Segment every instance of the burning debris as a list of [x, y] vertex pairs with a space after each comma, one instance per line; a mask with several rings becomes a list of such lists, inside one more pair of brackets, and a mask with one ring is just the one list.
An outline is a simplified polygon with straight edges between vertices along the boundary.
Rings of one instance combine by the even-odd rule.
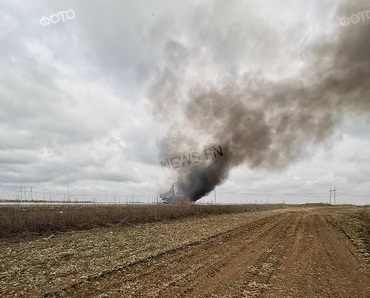
[[182, 195], [176, 195], [175, 192], [174, 188], [175, 184], [173, 182], [171, 189], [167, 192], [160, 194], [160, 198], [162, 199], [162, 203], [167, 204], [192, 204], [193, 202], [193, 200]]
[[161, 198], [163, 203], [168, 204], [172, 204], [176, 203], [179, 199], [179, 197], [175, 195], [174, 187], [174, 183], [173, 182], [171, 189], [167, 192], [160, 194], [160, 198]]
[[[178, 190], [193, 201], [200, 199], [226, 180], [231, 169], [245, 163], [252, 168], [258, 167], [273, 170], [283, 169], [306, 152], [329, 139], [336, 126], [346, 116], [354, 116], [369, 115], [370, 107], [370, 26], [338, 26], [332, 36], [319, 39], [308, 46], [309, 59], [299, 72], [291, 77], [272, 80], [261, 72], [243, 71], [231, 71], [225, 75], [220, 72], [215, 80], [205, 76], [203, 81], [191, 78], [200, 68], [198, 63], [206, 49], [211, 65], [219, 65], [219, 56], [215, 55], [212, 42], [219, 37], [212, 26], [216, 26], [212, 18], [202, 23], [203, 27], [189, 35], [194, 41], [170, 38], [166, 41], [164, 49], [164, 58], [149, 91], [149, 95], [153, 104], [153, 111], [159, 120], [168, 122], [168, 114], [177, 114], [176, 119], [168, 123], [171, 129], [166, 137], [160, 143], [160, 157], [176, 156], [176, 152], [179, 148], [183, 151], [193, 148], [204, 148], [204, 144], [222, 144], [223, 158], [181, 167], [175, 172]], [[350, 15], [354, 12], [366, 9], [366, 1], [358, 1], [339, 6], [336, 15]], [[209, 32], [217, 35], [202, 43], [196, 42], [203, 39], [202, 32]], [[265, 37], [262, 32], [260, 38], [268, 40], [271, 32], [267, 32]], [[277, 53], [275, 58], [280, 59]]]

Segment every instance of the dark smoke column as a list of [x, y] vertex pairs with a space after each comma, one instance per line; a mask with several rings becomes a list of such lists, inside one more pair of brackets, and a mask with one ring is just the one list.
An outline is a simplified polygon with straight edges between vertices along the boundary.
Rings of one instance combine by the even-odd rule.
[[227, 179], [229, 170], [227, 169], [231, 155], [226, 146], [222, 147], [222, 148], [222, 157], [215, 159], [211, 159], [207, 164], [206, 162], [194, 164], [188, 167], [182, 168], [179, 170], [177, 178], [177, 187], [184, 198], [195, 202], [212, 191], [216, 185], [221, 184]]
[[[168, 157], [181, 151], [192, 150], [212, 144], [221, 144], [225, 157], [213, 161], [180, 168], [175, 172], [178, 189], [188, 198], [195, 201], [206, 195], [218, 185], [226, 181], [230, 170], [234, 167], [245, 164], [252, 168], [259, 167], [274, 171], [281, 170], [330, 137], [337, 124], [346, 116], [370, 115], [370, 25], [366, 25], [339, 27], [334, 36], [327, 40], [314, 42], [310, 45], [311, 59], [297, 76], [272, 81], [261, 73], [245, 72], [219, 73], [216, 81], [204, 77], [202, 81], [190, 81], [187, 74], [196, 70], [194, 63], [205, 45], [188, 45], [175, 39], [169, 39], [165, 44], [162, 65], [157, 71], [149, 90], [149, 94], [157, 120], [169, 124], [169, 133], [160, 143], [161, 157]], [[339, 7], [337, 15], [348, 15], [366, 9], [365, 0]], [[190, 38], [198, 33], [193, 31]], [[215, 65], [218, 57], [213, 57]]]

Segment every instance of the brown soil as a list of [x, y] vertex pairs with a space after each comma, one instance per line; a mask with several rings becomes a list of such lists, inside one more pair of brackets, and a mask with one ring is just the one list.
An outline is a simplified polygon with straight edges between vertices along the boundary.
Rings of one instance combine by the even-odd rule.
[[[74, 239], [75, 235], [64, 235], [59, 238], [44, 241], [40, 244], [30, 243], [23, 244], [31, 255], [36, 248], [42, 251], [46, 260], [57, 246], [68, 241], [69, 244], [87, 239], [106, 251], [104, 256], [83, 245], [60, 257], [58, 266], [75, 266], [71, 274], [54, 273], [54, 278], [30, 280], [31, 285], [14, 291], [14, 287], [8, 286], [9, 276], [17, 278], [26, 277], [25, 271], [34, 269], [20, 266], [21, 258], [15, 260], [2, 255], [5, 272], [0, 278], [0, 297], [34, 297], [149, 297], [321, 297], [370, 297], [370, 272], [367, 247], [369, 240], [367, 234], [369, 208], [340, 207], [307, 207], [246, 214], [236, 214], [212, 216], [206, 219], [190, 219], [158, 224], [148, 224], [135, 227], [112, 230], [108, 229], [81, 233]], [[84, 256], [84, 249], [91, 252], [87, 256], [91, 262], [91, 269], [86, 269], [76, 255]], [[121, 253], [117, 255], [120, 241], [126, 241], [126, 250], [138, 245], [127, 255]], [[17, 244], [9, 244], [6, 248], [14, 251], [18, 249]], [[21, 272], [14, 276], [14, 265], [20, 267]], [[140, 245], [129, 242], [136, 237]], [[104, 240], [111, 232], [115, 237]], [[104, 245], [95, 243], [101, 238]], [[111, 242], [112, 248], [103, 248]], [[44, 269], [46, 275], [50, 273], [50, 269]]]

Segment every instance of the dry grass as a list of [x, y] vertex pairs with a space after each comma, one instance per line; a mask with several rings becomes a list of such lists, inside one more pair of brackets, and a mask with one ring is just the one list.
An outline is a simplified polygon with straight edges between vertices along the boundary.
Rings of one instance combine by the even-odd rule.
[[370, 207], [365, 208], [360, 214], [360, 218], [362, 223], [362, 239], [363, 239], [366, 250], [367, 257], [368, 257], [370, 261]]
[[[59, 234], [52, 238], [38, 237], [20, 242], [9, 239], [0, 239], [0, 297], [43, 297], [43, 294], [58, 291], [73, 284], [93, 278], [107, 271], [114, 271], [120, 267], [146, 260], [162, 253], [211, 239], [216, 235], [222, 234], [265, 217], [274, 215], [283, 211], [274, 210], [265, 212], [219, 214], [195, 217], [189, 217], [176, 220], [137, 224], [126, 226], [116, 226], [108, 228], [99, 228], [82, 231], [75, 231]], [[129, 281], [122, 286], [133, 285]], [[132, 283], [141, 282], [134, 279]]]
[[85, 230], [97, 227], [106, 227], [124, 225], [176, 219], [193, 216], [204, 216], [210, 214], [221, 214], [241, 212], [250, 212], [282, 208], [286, 205], [263, 205], [251, 204], [249, 205], [182, 205], [126, 205], [122, 206], [106, 205], [101, 206], [91, 205], [71, 205], [49, 206], [14, 206], [0, 207], [0, 238], [22, 238], [43, 235], [49, 235], [61, 232], [76, 230]]
[[358, 249], [365, 258], [370, 262], [370, 207], [366, 206], [364, 207], [351, 207], [345, 208], [339, 207], [338, 212], [332, 215], [332, 217], [328, 221], [336, 227], [347, 236], [347, 237]]

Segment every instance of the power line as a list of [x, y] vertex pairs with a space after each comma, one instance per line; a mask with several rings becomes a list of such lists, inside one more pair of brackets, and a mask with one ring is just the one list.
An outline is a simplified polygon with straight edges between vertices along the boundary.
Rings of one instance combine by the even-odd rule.
[[[332, 198], [333, 197], [333, 202], [335, 206], [336, 204], [336, 195], [337, 189], [333, 188], [332, 190], [332, 187], [329, 191], [330, 194], [329, 199], [329, 204], [331, 204]], [[333, 196], [332, 195], [333, 193]]]
[[219, 191], [220, 194], [237, 195], [270, 195], [275, 196], [279, 195], [284, 196], [288, 196], [292, 195], [292, 196], [311, 195], [325, 195], [328, 193], [324, 192], [313, 192], [305, 193], [301, 192], [297, 193], [282, 193], [264, 192], [221, 192]]

